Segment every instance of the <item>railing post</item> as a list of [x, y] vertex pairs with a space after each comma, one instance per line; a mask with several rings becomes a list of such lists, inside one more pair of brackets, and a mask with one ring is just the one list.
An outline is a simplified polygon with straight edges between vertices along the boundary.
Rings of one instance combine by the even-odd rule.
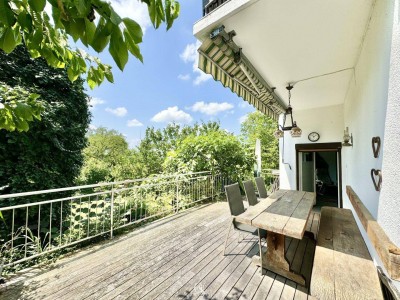
[[114, 212], [114, 184], [112, 185], [111, 200], [111, 207], [110, 205], [111, 209], [110, 218], [111, 218], [110, 223], [111, 228], [110, 229], [110, 237], [112, 240], [113, 236], [113, 228], [114, 222], [113, 218]]
[[176, 214], [179, 210], [179, 185], [177, 177], [176, 180], [176, 207], [175, 212]]
[[211, 174], [211, 192], [212, 200], [214, 200], [214, 190], [215, 178], [213, 174]]

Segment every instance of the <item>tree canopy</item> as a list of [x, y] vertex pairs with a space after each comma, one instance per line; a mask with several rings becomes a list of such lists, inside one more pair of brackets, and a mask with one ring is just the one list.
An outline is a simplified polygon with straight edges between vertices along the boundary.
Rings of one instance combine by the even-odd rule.
[[[96, 57], [90, 55], [84, 50], [71, 47], [68, 43], [69, 37], [98, 52], [102, 52], [107, 48], [119, 69], [123, 70], [129, 58], [129, 52], [143, 63], [143, 58], [138, 45], [142, 42], [143, 32], [141, 27], [135, 20], [120, 17], [109, 2], [97, 0], [0, 0], [0, 50], [10, 53], [14, 51], [18, 45], [24, 44], [32, 58], [42, 57], [50, 67], [67, 69], [68, 80], [74, 81], [83, 76], [91, 89], [105, 81], [113, 82], [113, 76], [110, 65], [104, 64]], [[35, 101], [39, 96], [19, 88], [11, 88], [0, 83], [1, 91], [4, 96], [0, 98], [0, 129], [26, 131], [30, 127], [26, 125], [34, 119], [40, 119], [41, 105]], [[162, 23], [166, 23], [167, 31], [179, 15], [180, 5], [176, 0], [139, 0], [147, 5], [150, 19], [154, 27], [158, 28]], [[51, 16], [47, 14], [46, 4], [51, 10]], [[23, 101], [24, 97], [29, 100]]]
[[[0, 130], [0, 158], [2, 165], [0, 172], [0, 186], [4, 188], [3, 192], [19, 192], [69, 186], [73, 185], [83, 162], [81, 151], [86, 145], [85, 135], [90, 119], [90, 114], [88, 108], [88, 97], [84, 92], [83, 81], [79, 79], [73, 83], [68, 79], [67, 72], [62, 69], [56, 69], [49, 67], [43, 59], [32, 60], [25, 47], [19, 46], [9, 55], [0, 50], [0, 82], [8, 86], [10, 90], [20, 88], [28, 90], [34, 94], [40, 94], [41, 103], [40, 107], [42, 122], [32, 121], [30, 131], [18, 133]], [[26, 107], [20, 109], [24, 111]]]
[[187, 173], [189, 172], [210, 171], [214, 174], [221, 174], [235, 181], [241, 180], [245, 176], [252, 172], [254, 161], [254, 155], [245, 149], [239, 139], [232, 134], [228, 133], [223, 130], [216, 130], [198, 135], [190, 135], [180, 142], [175, 150], [169, 152], [164, 164], [165, 172]]
[[244, 141], [250, 146], [254, 154], [256, 139], [260, 139], [261, 147], [262, 169], [275, 169], [279, 168], [279, 154], [278, 141], [273, 135], [277, 125], [275, 121], [269, 117], [257, 111], [249, 114], [246, 120], [242, 123], [241, 128], [241, 134]]
[[116, 131], [101, 127], [88, 134], [88, 146], [83, 150], [84, 162], [78, 182], [84, 184], [93, 184], [101, 182], [124, 180], [124, 179], [133, 178], [135, 175], [133, 171], [133, 153], [129, 148], [124, 136]]

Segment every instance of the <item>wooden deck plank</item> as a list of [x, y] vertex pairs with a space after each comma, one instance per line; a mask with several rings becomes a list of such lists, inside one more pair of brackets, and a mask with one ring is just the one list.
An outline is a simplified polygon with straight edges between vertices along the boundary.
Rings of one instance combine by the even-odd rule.
[[[221, 273], [219, 277], [214, 280], [213, 284], [214, 286], [219, 285], [218, 289], [212, 296], [213, 299], [224, 299], [239, 279], [243, 274], [244, 272], [252, 262], [251, 257], [259, 252], [259, 247], [256, 239], [255, 244], [249, 253], [249, 254], [244, 257], [242, 261], [233, 272], [226, 274], [228, 269], [225, 269], [223, 273]], [[209, 286], [206, 291], [211, 294], [213, 287]], [[222, 280], [226, 280], [221, 284], [220, 284]]]
[[279, 299], [281, 296], [282, 292], [284, 288], [285, 282], [286, 281], [285, 278], [279, 275], [277, 275], [275, 279], [274, 283], [270, 290], [266, 299], [268, 300], [272, 300]]
[[[127, 275], [131, 276], [139, 274], [143, 271], [168, 258], [168, 256], [177, 254], [191, 246], [191, 242], [201, 240], [203, 234], [208, 229], [199, 227], [196, 231], [187, 233], [186, 237], [192, 236], [193, 240], [185, 238], [187, 242], [183, 245], [173, 242], [174, 247], [168, 249], [159, 248], [158, 251], [151, 251], [150, 256], [147, 251], [141, 258], [129, 258], [129, 251], [127, 256], [122, 254], [122, 258], [114, 262], [111, 261], [105, 264], [95, 272], [91, 273], [91, 276], [82, 272], [84, 274], [73, 280], [79, 284], [72, 284], [68, 286], [64, 284], [63, 288], [56, 293], [49, 295], [50, 298], [61, 296], [67, 297], [67, 295], [76, 293], [79, 288], [83, 291], [88, 293], [88, 296], [93, 295], [93, 291], [100, 286], [105, 286], [108, 289], [113, 286], [113, 282], [110, 280], [118, 280], [121, 278], [127, 278]], [[176, 241], [180, 241], [179, 236]], [[109, 281], [104, 283], [104, 280]], [[90, 289], [91, 293], [89, 293], [89, 287]], [[98, 283], [103, 283], [102, 285]]]
[[234, 300], [239, 299], [239, 298], [247, 286], [253, 276], [254, 276], [255, 272], [260, 272], [259, 269], [252, 264], [249, 264], [248, 268], [245, 271], [229, 292], [225, 299], [230, 300]]
[[245, 300], [252, 299], [260, 285], [264, 277], [261, 274], [260, 268], [258, 267], [256, 272], [253, 275], [246, 287], [241, 295], [240, 294], [239, 300]]
[[[215, 203], [189, 213], [178, 215], [156, 225], [151, 225], [111, 241], [104, 246], [96, 246], [78, 253], [55, 264], [52, 270], [43, 272], [36, 277], [30, 278], [18, 285], [0, 291], [0, 299], [64, 299], [106, 299], [114, 297], [137, 299], [178, 299], [196, 297], [203, 299], [266, 299], [269, 293], [270, 297], [279, 299], [308, 298], [307, 291], [289, 280], [279, 280], [280, 276], [268, 271], [270, 277], [262, 276], [259, 268], [250, 262], [252, 258], [245, 254], [251, 249], [250, 256], [258, 252], [257, 238], [250, 235], [246, 236], [244, 241], [237, 243], [237, 232], [232, 233], [228, 241], [227, 256], [222, 255], [225, 237], [230, 218], [227, 203]], [[290, 262], [299, 257], [304, 257], [301, 266], [302, 270], [310, 265], [307, 261], [307, 253], [312, 250], [312, 244], [307, 243], [306, 247], [299, 247], [299, 240], [288, 238], [285, 245]], [[312, 228], [316, 217], [311, 215], [312, 220], [308, 228]], [[297, 253], [304, 250], [305, 254]], [[271, 277], [276, 279], [271, 283]]]
[[200, 298], [201, 296], [205, 296], [206, 300], [208, 296], [206, 291], [218, 276], [227, 268], [231, 270], [236, 267], [237, 264], [240, 263], [246, 254], [254, 244], [254, 240], [252, 241], [246, 242], [244, 246], [239, 247], [239, 251], [237, 255], [235, 255], [230, 258], [224, 260], [215, 268], [201, 281], [199, 283], [187, 296], [187, 298], [194, 299]]
[[252, 299], [255, 300], [265, 300], [268, 294], [274, 283], [277, 275], [275, 273], [268, 271], [267, 272], [265, 276], [264, 276], [257, 290]]
[[[220, 246], [209, 255], [198, 263], [192, 265], [194, 266], [188, 265], [190, 271], [182, 270], [182, 274], [177, 274], [174, 276], [178, 275], [178, 279], [173, 277], [169, 279], [169, 282], [165, 281], [163, 285], [160, 285], [157, 289], [159, 294], [153, 298], [161, 300], [170, 298], [174, 293], [203, 269], [213, 260], [221, 256], [223, 251], [224, 245], [221, 240]], [[227, 247], [227, 251], [231, 251], [233, 248], [231, 247], [237, 245], [237, 239], [236, 235], [232, 235], [228, 241]], [[167, 283], [171, 284], [162, 290]]]
[[153, 288], [170, 276], [179, 270], [196, 257], [202, 255], [202, 252], [214, 245], [215, 247], [215, 242], [222, 239], [224, 231], [222, 231], [220, 235], [213, 238], [207, 238], [203, 239], [198, 243], [193, 246], [198, 249], [196, 252], [192, 251], [184, 251], [182, 252], [172, 260], [152, 272], [147, 272], [142, 274], [136, 278], [132, 279], [129, 275], [125, 277], [125, 283], [114, 288], [110, 293], [103, 295], [98, 299], [109, 299], [118, 296], [118, 299], [126, 299], [124, 298], [136, 299], [140, 296], [144, 296]]
[[286, 279], [285, 283], [280, 299], [283, 300], [293, 300], [295, 295], [296, 289], [296, 283], [290, 280]]
[[[232, 243], [233, 245], [232, 247], [228, 247], [227, 250], [228, 255], [224, 256], [220, 255], [216, 257], [206, 266], [198, 271], [198, 273], [182, 286], [175, 292], [171, 298], [175, 299], [178, 298], [184, 298], [189, 295], [192, 290], [197, 287], [200, 282], [213, 270], [217, 267], [224, 261], [228, 259], [232, 259], [234, 256], [238, 255], [240, 243]], [[203, 287], [198, 287], [201, 288]]]
[[[156, 234], [151, 235], [152, 239], [150, 241], [145, 239], [138, 239], [135, 234], [135, 244], [127, 243], [120, 243], [120, 247], [117, 252], [111, 247], [107, 247], [96, 253], [85, 258], [83, 264], [79, 259], [73, 260], [71, 264], [74, 269], [64, 267], [47, 273], [45, 278], [48, 282], [42, 290], [43, 296], [45, 296], [47, 291], [51, 292], [50, 296], [54, 296], [54, 292], [58, 287], [63, 289], [75, 284], [77, 282], [81, 282], [82, 279], [87, 278], [94, 274], [95, 277], [91, 280], [97, 279], [97, 275], [104, 273], [105, 266], [121, 266], [128, 256], [131, 261], [135, 261], [139, 262], [147, 257], [149, 259], [149, 252], [157, 255], [157, 251], [164, 251], [170, 247], [174, 247], [176, 241], [178, 241], [182, 238], [185, 231], [189, 233], [188, 228], [191, 228], [186, 226], [180, 230], [176, 231], [172, 230], [171, 234], [161, 236], [160, 245], [156, 244], [155, 240]], [[135, 245], [139, 245], [141, 244], [145, 245], [140, 249], [136, 249]], [[40, 284], [40, 276], [36, 279], [35, 284]], [[190, 218], [186, 221], [199, 221], [195, 218]], [[201, 226], [199, 226], [198, 231], [191, 233], [194, 234], [201, 231]], [[176, 228], [182, 223], [178, 222]], [[53, 278], [58, 280], [51, 281], [52, 277]], [[132, 253], [139, 253], [136, 255], [132, 255]], [[68, 274], [68, 276], [61, 276], [64, 274]], [[183, 219], [182, 224], [186, 224]], [[104, 256], [109, 259], [104, 260]]]

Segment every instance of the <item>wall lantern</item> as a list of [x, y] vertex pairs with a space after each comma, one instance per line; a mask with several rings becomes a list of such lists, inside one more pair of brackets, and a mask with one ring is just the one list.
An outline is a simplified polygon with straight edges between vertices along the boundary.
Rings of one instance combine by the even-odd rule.
[[342, 146], [353, 146], [353, 138], [352, 134], [349, 133], [349, 130], [347, 126], [346, 129], [344, 131], [343, 141]]
[[293, 86], [289, 84], [286, 88], [288, 90], [288, 94], [289, 104], [284, 114], [283, 119], [283, 124], [282, 126], [278, 124], [278, 128], [274, 133], [275, 138], [279, 139], [283, 137], [284, 133], [284, 131], [290, 131], [292, 137], [296, 138], [297, 137], [301, 137], [302, 131], [297, 125], [296, 121], [293, 121], [293, 110], [290, 104], [291, 96], [291, 91], [293, 88]]

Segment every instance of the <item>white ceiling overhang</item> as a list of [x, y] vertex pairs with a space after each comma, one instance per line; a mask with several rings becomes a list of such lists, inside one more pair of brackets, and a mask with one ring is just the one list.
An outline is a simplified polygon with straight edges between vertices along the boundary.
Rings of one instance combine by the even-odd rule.
[[[374, 0], [344, 0], [328, 1], [306, 0], [301, 1], [293, 0], [260, 0], [256, 1], [230, 0], [228, 6], [219, 8], [196, 23], [194, 27], [195, 35], [199, 40], [204, 41], [215, 28], [224, 25], [226, 32], [235, 31], [236, 35], [233, 39], [235, 43], [269, 86], [276, 87], [276, 94], [287, 102], [287, 92], [285, 88], [289, 83], [295, 83], [292, 92], [292, 105], [294, 109], [307, 109], [324, 106], [338, 105], [344, 102], [349, 83], [353, 75], [353, 69], [357, 62], [373, 8]], [[217, 10], [230, 8], [229, 13], [223, 15]]]

